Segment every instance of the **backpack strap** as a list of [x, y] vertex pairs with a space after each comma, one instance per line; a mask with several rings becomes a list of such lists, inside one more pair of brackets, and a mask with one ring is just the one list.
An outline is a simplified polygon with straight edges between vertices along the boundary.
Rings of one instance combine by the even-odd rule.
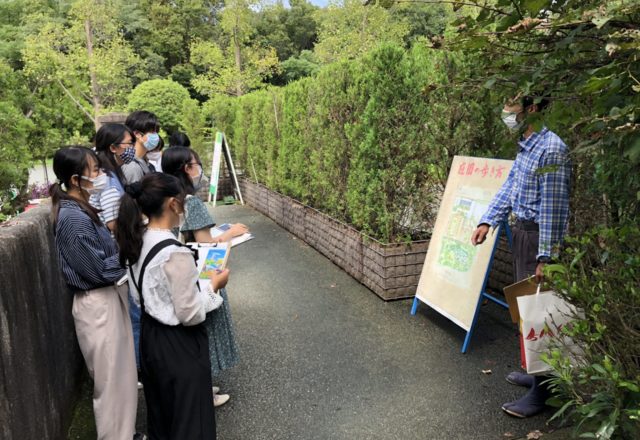
[[145, 271], [147, 266], [156, 255], [163, 249], [171, 245], [184, 246], [181, 242], [175, 239], [166, 239], [153, 246], [146, 256], [142, 264], [140, 271], [138, 282], [136, 282], [133, 272], [132, 265], [129, 264], [129, 269], [131, 280], [139, 293], [140, 301], [142, 312], [145, 312], [144, 303], [144, 299], [142, 289]]

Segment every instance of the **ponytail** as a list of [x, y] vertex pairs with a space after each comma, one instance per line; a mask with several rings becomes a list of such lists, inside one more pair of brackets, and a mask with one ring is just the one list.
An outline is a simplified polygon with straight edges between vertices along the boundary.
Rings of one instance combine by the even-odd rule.
[[53, 226], [55, 231], [59, 214], [60, 205], [60, 200], [67, 199], [70, 197], [62, 189], [60, 183], [56, 182], [49, 186], [49, 193], [51, 196], [52, 203], [51, 216]]
[[121, 199], [120, 204], [119, 213], [116, 222], [117, 226], [115, 232], [115, 237], [120, 250], [119, 252], [120, 264], [124, 267], [135, 264], [139, 259], [143, 243], [143, 236], [145, 228], [143, 220], [143, 213], [136, 199], [141, 195], [141, 184], [137, 182], [125, 187], [125, 193]]
[[141, 181], [126, 186], [124, 195], [121, 200], [115, 236], [120, 249], [120, 263], [124, 267], [135, 264], [139, 260], [143, 243], [143, 237], [146, 227], [143, 221], [145, 215], [149, 220], [163, 216], [165, 207], [165, 200], [170, 197], [184, 197], [184, 189], [176, 177], [162, 173], [152, 173], [143, 177]]

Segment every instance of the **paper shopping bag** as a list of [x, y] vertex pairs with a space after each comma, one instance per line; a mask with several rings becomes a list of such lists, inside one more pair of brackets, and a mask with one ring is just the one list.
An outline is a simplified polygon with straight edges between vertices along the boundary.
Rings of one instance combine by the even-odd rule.
[[577, 349], [569, 337], [562, 336], [561, 329], [573, 320], [576, 315], [575, 307], [568, 303], [551, 291], [546, 291], [533, 295], [521, 296], [517, 298], [520, 316], [521, 332], [527, 373], [535, 375], [543, 374], [551, 370], [550, 366], [541, 360], [541, 354], [549, 351], [549, 344], [554, 334], [562, 339], [562, 346], [567, 348], [569, 355], [574, 355]]

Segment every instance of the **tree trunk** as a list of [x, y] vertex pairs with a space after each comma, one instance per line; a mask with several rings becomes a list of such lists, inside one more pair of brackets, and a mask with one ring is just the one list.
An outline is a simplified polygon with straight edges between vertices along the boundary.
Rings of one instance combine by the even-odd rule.
[[100, 101], [98, 85], [93, 56], [93, 39], [91, 22], [87, 19], [85, 22], [85, 29], [88, 60], [92, 94], [92, 100], [94, 112], [94, 124], [96, 131], [99, 128], [98, 117], [101, 105]]
[[234, 44], [235, 61], [236, 67], [238, 74], [236, 85], [236, 95], [239, 96], [243, 95], [242, 82], [241, 76], [242, 68], [242, 63], [240, 47], [240, 42], [238, 36], [238, 17], [236, 17], [236, 25], [234, 28], [233, 36]]
[[49, 184], [49, 179], [47, 166], [46, 161], [46, 157], [43, 157], [42, 160], [42, 164], [44, 172], [45, 180], [47, 184], [48, 186]]

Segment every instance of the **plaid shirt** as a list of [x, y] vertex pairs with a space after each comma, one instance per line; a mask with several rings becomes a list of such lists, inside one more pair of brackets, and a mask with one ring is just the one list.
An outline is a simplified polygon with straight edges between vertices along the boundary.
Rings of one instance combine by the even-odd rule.
[[518, 219], [533, 221], [539, 225], [539, 246], [536, 258], [557, 256], [557, 249], [566, 231], [568, 219], [571, 165], [568, 155], [568, 148], [558, 136], [544, 127], [540, 132], [535, 132], [528, 138], [519, 140], [519, 151], [507, 179], [490, 204], [488, 209], [479, 222], [495, 226], [506, 218], [511, 210]]

